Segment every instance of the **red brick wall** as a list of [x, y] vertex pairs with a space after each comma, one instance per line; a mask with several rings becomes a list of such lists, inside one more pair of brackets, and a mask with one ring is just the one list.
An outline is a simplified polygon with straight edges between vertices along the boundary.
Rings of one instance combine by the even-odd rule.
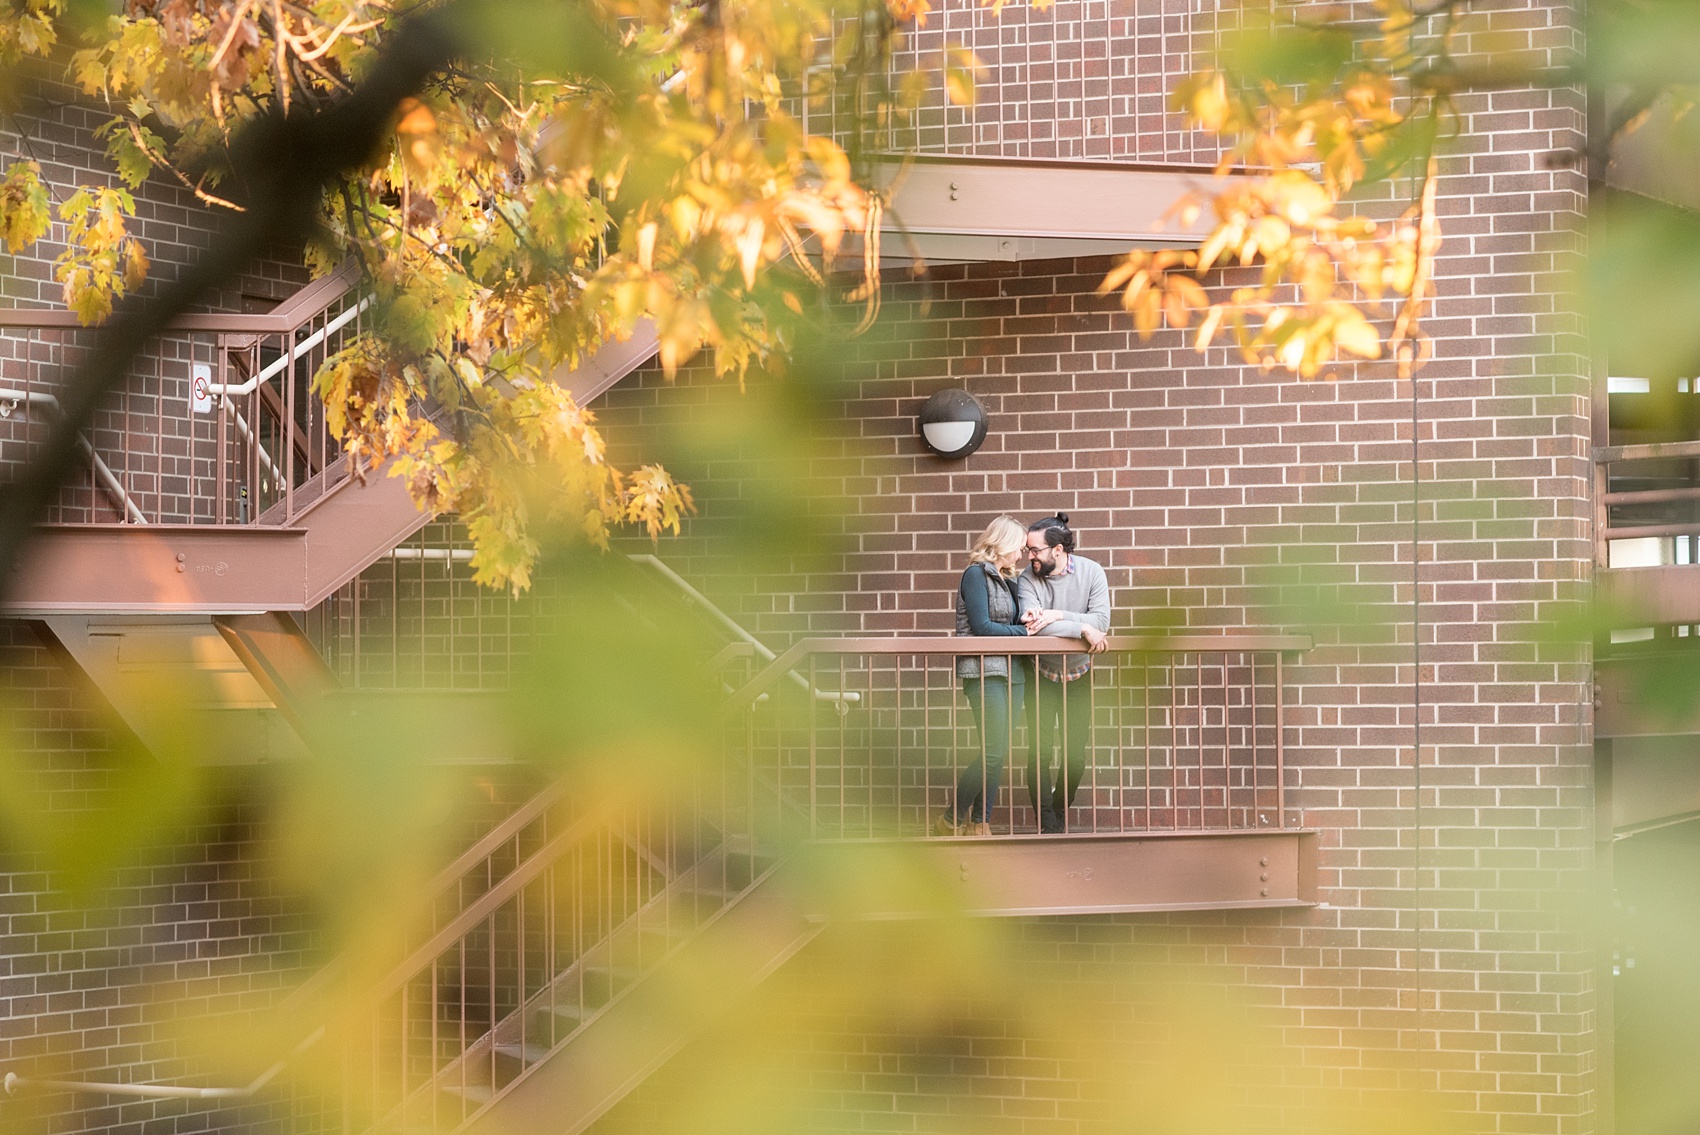
[[[1290, 674], [1289, 802], [1321, 834], [1323, 907], [1299, 913], [1034, 920], [1021, 925], [1029, 965], [1139, 1021], [1145, 951], [1168, 948], [1225, 963], [1237, 996], [1265, 1008], [1288, 1045], [1295, 1083], [1374, 1099], [1399, 1086], [1431, 1086], [1477, 1130], [1531, 1132], [1592, 1131], [1596, 1041], [1591, 963], [1576, 904], [1591, 859], [1587, 649], [1552, 631], [1582, 600], [1588, 576], [1588, 370], [1580, 323], [1555, 279], [1578, 261], [1585, 179], [1552, 157], [1578, 147], [1583, 122], [1580, 96], [1510, 91], [1467, 99], [1467, 135], [1445, 168], [1445, 245], [1434, 317], [1435, 357], [1414, 387], [1420, 490], [1412, 489], [1412, 388], [1382, 363], [1340, 368], [1338, 381], [1303, 384], [1240, 365], [1221, 348], [1200, 360], [1171, 332], [1140, 344], [1115, 305], [1092, 294], [1106, 261], [936, 267], [927, 283], [891, 286], [880, 327], [854, 348], [802, 361], [787, 386], [754, 385], [747, 398], [791, 407], [802, 424], [758, 437], [764, 417], [695, 368], [670, 387], [654, 373], [636, 376], [600, 403], [624, 459], [662, 457], [696, 484], [703, 515], [660, 554], [774, 645], [803, 632], [944, 633], [950, 626], [948, 595], [971, 537], [996, 511], [1072, 513], [1087, 553], [1109, 569], [1120, 627], [1160, 623], [1305, 631], [1317, 641]], [[1209, 154], [1163, 110], [1162, 88], [1183, 70], [1206, 18], [1061, 4], [1050, 21], [1010, 8], [997, 26], [963, 4], [947, 15], [974, 32], [1005, 96], [927, 119], [926, 150], [1198, 161]], [[934, 1052], [986, 1045], [997, 1010], [961, 998], [937, 1026], [836, 1007], [783, 1023], [781, 1068], [800, 1073], [832, 1125], [928, 1130], [959, 1093], [1011, 1131], [1087, 1126], [1104, 1115], [1077, 1094], [1092, 1054], [1013, 1029], [951, 1079], [928, 1072]], [[922, 453], [912, 417], [927, 393], [962, 384], [987, 403], [993, 431], [982, 453], [950, 465]], [[1551, 53], [1574, 46], [1567, 6], [1503, 0], [1495, 21]], [[781, 524], [812, 533], [812, 556], [773, 559], [763, 535]], [[1011, 109], [1022, 99], [1057, 105], [1054, 129], [1038, 130]], [[1093, 64], [1099, 43], [1123, 71], [1103, 94]], [[845, 959], [810, 955], [794, 981]], [[1259, 1118], [1254, 1085], [1229, 1100]], [[1127, 55], [1116, 19], [1144, 38]], [[1412, 591], [1414, 541], [1422, 580]]]
[[[311, 921], [276, 888], [263, 813], [276, 788], [266, 770], [203, 770], [200, 797], [154, 840], [137, 839], [131, 851], [81, 880], [68, 877], [18, 839], [15, 830], [0, 836], [0, 1067], [24, 1075], [176, 1082], [207, 1073], [194, 1054], [210, 1037], [197, 1031], [262, 1007], [305, 970], [312, 957]], [[47, 804], [63, 831], [92, 822], [91, 836], [128, 842], [108, 824], [148, 813], [131, 793], [151, 778], [131, 775], [134, 764], [155, 758], [112, 742], [86, 698], [24, 624], [0, 623], [0, 678], [9, 694], [7, 778], [14, 801], [31, 795]], [[0, 1126], [22, 1132], [202, 1130], [211, 1105], [26, 1092], [0, 1101]]]
[[[71, 194], [77, 185], [120, 186], [105, 155], [104, 142], [93, 133], [110, 116], [70, 87], [56, 81], [29, 84], [17, 111], [0, 119], [0, 169], [20, 160], [38, 162], [55, 206]], [[141, 239], [151, 263], [151, 287], [196, 259], [227, 212], [204, 204], [188, 189], [166, 175], [156, 175], [133, 191], [137, 211], [128, 228]], [[54, 259], [64, 250], [64, 225], [56, 220], [48, 235], [30, 249], [15, 255], [0, 251], [0, 302], [16, 306], [63, 306], [62, 288], [52, 279]], [[308, 280], [298, 259], [282, 249], [278, 254], [260, 260], [205, 307], [222, 311], [264, 310], [264, 302], [282, 300]]]
[[[1039, 159], [1101, 159], [1214, 164], [1222, 151], [1214, 139], [1189, 129], [1170, 108], [1170, 93], [1218, 40], [1217, 0], [1061, 0], [1043, 13], [1024, 3], [1010, 3], [999, 12], [970, 0], [942, 0], [922, 28], [910, 30], [897, 62], [904, 70], [918, 65], [933, 69], [935, 81], [923, 108], [888, 140], [893, 149], [923, 152]], [[972, 106], [948, 106], [936, 73], [945, 51], [958, 46], [971, 50], [982, 66]]]
[[[1589, 575], [1588, 365], [1579, 318], [1559, 279], [1581, 261], [1585, 180], [1563, 162], [1582, 140], [1582, 102], [1574, 93], [1509, 91], [1465, 99], [1471, 130], [1444, 166], [1442, 211], [1447, 234], [1433, 315], [1434, 357], [1411, 390], [1385, 362], [1339, 367], [1337, 380], [1305, 383], [1243, 366], [1220, 347], [1201, 359], [1173, 332], [1141, 344], [1114, 303], [1092, 294], [1108, 261], [934, 267], [927, 284], [890, 286], [879, 331], [838, 356], [801, 362], [793, 385], [851, 388], [806, 405], [784, 446], [793, 496], [757, 491], [773, 460], [758, 461], [725, 423], [760, 417], [748, 400], [798, 401], [757, 387], [743, 397], [694, 368], [672, 387], [648, 373], [611, 392], [599, 404], [626, 460], [662, 458], [694, 480], [703, 509], [690, 537], [659, 552], [775, 647], [801, 633], [947, 633], [951, 591], [972, 535], [1001, 510], [1029, 519], [1063, 508], [1079, 526], [1083, 552], [1108, 568], [1120, 628], [1153, 624], [1302, 631], [1317, 641], [1291, 672], [1287, 758], [1291, 806], [1321, 834], [1323, 907], [1303, 914], [1202, 919], [1186, 915], [1071, 920], [1033, 925], [1130, 941], [1169, 934], [1242, 961], [1240, 993], [1274, 1011], [1297, 1059], [1319, 1082], [1373, 1095], [1396, 1085], [1432, 1087], [1477, 1130], [1592, 1131], [1597, 1021], [1581, 894], [1590, 869], [1591, 763], [1587, 645], [1563, 623], [1581, 608]], [[951, 1091], [1001, 1093], [992, 1071], [903, 1091], [895, 1111], [882, 1079], [900, 1059], [853, 1017], [802, 1025], [787, 1043], [858, 1086], [837, 1096], [868, 1125], [941, 1130]], [[983, 400], [992, 422], [984, 449], [950, 464], [922, 452], [913, 418], [927, 394], [960, 385]], [[1497, 23], [1556, 55], [1574, 42], [1566, 8], [1504, 3]], [[1133, 996], [1138, 982], [1117, 951], [1058, 946], [1083, 988], [1101, 980]], [[777, 560], [764, 554], [763, 530], [813, 525], [815, 556]], [[1046, 1130], [1078, 1101], [1009, 1128]], [[1041, 1074], [1023, 1096], [1067, 1096]], [[1414, 412], [1421, 486], [1411, 484]], [[1412, 593], [1413, 535], [1422, 579]]]

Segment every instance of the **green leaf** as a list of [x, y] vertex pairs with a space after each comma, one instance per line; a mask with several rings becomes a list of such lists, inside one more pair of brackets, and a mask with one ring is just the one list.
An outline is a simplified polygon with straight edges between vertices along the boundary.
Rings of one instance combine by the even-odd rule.
[[1331, 87], [1354, 57], [1354, 40], [1351, 31], [1335, 25], [1312, 26], [1277, 22], [1264, 15], [1257, 19], [1247, 12], [1248, 26], [1225, 37], [1220, 56], [1223, 67], [1245, 86], [1306, 86], [1314, 89]]
[[[120, 178], [130, 187], [138, 187], [151, 174], [153, 167], [152, 159], [126, 128], [114, 132], [108, 143], [108, 153], [113, 160]], [[140, 128], [143, 138], [150, 147], [161, 141], [144, 128]]]

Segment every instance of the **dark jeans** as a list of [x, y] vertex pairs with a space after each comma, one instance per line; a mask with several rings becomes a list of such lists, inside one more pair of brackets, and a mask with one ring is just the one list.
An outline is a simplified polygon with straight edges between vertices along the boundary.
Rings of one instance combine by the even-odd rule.
[[[1034, 683], [1034, 690], [1029, 702], [1035, 715], [1030, 725], [1033, 742], [1027, 784], [1030, 801], [1040, 818], [1041, 831], [1063, 832], [1065, 816], [1083, 778], [1091, 735], [1091, 676], [1089, 672], [1074, 681], [1063, 683], [1040, 677]], [[1048, 776], [1052, 752], [1061, 745], [1065, 758], [1054, 781]], [[1041, 784], [1047, 789], [1041, 798]]]
[[1023, 710], [1023, 684], [1012, 686], [1005, 677], [963, 678], [963, 688], [973, 711], [980, 740], [981, 752], [968, 766], [959, 780], [951, 817], [956, 822], [989, 822], [1003, 778], [1016, 722], [1020, 720]]

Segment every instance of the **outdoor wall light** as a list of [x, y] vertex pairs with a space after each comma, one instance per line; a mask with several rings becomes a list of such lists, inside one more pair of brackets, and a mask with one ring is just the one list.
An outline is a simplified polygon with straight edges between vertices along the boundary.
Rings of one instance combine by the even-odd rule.
[[952, 459], [964, 458], [979, 448], [987, 435], [987, 416], [979, 401], [963, 389], [943, 389], [933, 394], [922, 407], [918, 417], [920, 435], [926, 447], [939, 456]]

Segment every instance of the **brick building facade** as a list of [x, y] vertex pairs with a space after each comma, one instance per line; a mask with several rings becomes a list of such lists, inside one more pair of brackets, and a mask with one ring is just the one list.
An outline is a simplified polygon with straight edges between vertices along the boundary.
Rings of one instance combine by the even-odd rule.
[[[1341, 365], [1329, 380], [1304, 383], [1245, 365], [1221, 346], [1201, 356], [1167, 329], [1142, 343], [1114, 299], [1097, 296], [1108, 256], [933, 264], [924, 280], [887, 283], [879, 325], [859, 341], [800, 356], [790, 379], [739, 392], [696, 365], [670, 381], [644, 368], [594, 403], [620, 458], [660, 459], [695, 487], [700, 512], [681, 539], [650, 550], [773, 649], [807, 636], [947, 635], [952, 593], [970, 541], [993, 515], [1066, 513], [1110, 579], [1115, 630], [1306, 634], [1313, 642], [1286, 669], [1284, 825], [1316, 832], [1316, 902], [1301, 909], [1068, 915], [1011, 919], [1000, 981], [1067, 1008], [1059, 1019], [1025, 1011], [1007, 987], [926, 997], [923, 976], [883, 982], [861, 1002], [796, 1006], [834, 973], [943, 969], [924, 924], [875, 923], [824, 932], [778, 971], [732, 1022], [688, 1045], [598, 1123], [609, 1133], [687, 1124], [728, 1051], [765, 1070], [766, 1123], [823, 1130], [1079, 1132], [1164, 1122], [1300, 1129], [1401, 1112], [1413, 1092], [1464, 1130], [1568, 1133], [1610, 1129], [1609, 1009], [1586, 913], [1596, 840], [1590, 643], [1569, 625], [1586, 603], [1593, 569], [1593, 363], [1565, 277], [1583, 255], [1588, 178], [1558, 157], [1583, 148], [1586, 100], [1576, 91], [1518, 90], [1464, 97], [1461, 134], [1442, 161], [1443, 246], [1432, 315], [1433, 359], [1408, 383], [1386, 362]], [[262, 998], [301, 972], [312, 931], [263, 880], [264, 836], [246, 810], [209, 804], [164, 865], [145, 868], [113, 906], [124, 932], [81, 925], [16, 857], [1, 882], [0, 1067], [139, 1081], [189, 1076], [132, 990], [203, 982]], [[1061, 0], [1047, 13], [946, 4], [912, 44], [918, 54], [965, 41], [989, 68], [975, 108], [928, 107], [906, 139], [923, 153], [1200, 166], [1217, 152], [1166, 109], [1166, 92], [1220, 32], [1214, 0]], [[30, 754], [61, 808], [119, 782], [120, 755], [80, 718], [79, 694], [23, 629], [13, 629], [7, 685], [25, 692]], [[472, 595], [448, 554], [407, 593], [420, 603], [415, 650], [442, 663], [430, 685], [472, 689], [500, 679], [515, 631], [506, 601]], [[31, 1104], [51, 1132], [242, 1130], [276, 1115], [184, 1101], [98, 1108], [60, 1094]], [[945, 386], [969, 390], [989, 412], [988, 442], [966, 461], [947, 462], [924, 451], [913, 423], [922, 400]], [[1579, 46], [1575, 11], [1565, 2], [1503, 0], [1485, 22], [1555, 59]], [[187, 247], [203, 216], [176, 188], [149, 183], [140, 200], [143, 239]], [[42, 122], [30, 143], [59, 182], [80, 179], [74, 107]], [[380, 590], [401, 610], [405, 560], [390, 559], [308, 618], [326, 628]], [[41, 261], [6, 261], [4, 292], [18, 305], [48, 302]], [[218, 800], [264, 798], [266, 774], [232, 771]], [[279, 299], [295, 278], [280, 267], [249, 289]], [[347, 682], [346, 630], [319, 642]], [[443, 525], [421, 546], [448, 549], [456, 537]], [[1178, 1051], [1191, 1078], [1164, 1083]]]

